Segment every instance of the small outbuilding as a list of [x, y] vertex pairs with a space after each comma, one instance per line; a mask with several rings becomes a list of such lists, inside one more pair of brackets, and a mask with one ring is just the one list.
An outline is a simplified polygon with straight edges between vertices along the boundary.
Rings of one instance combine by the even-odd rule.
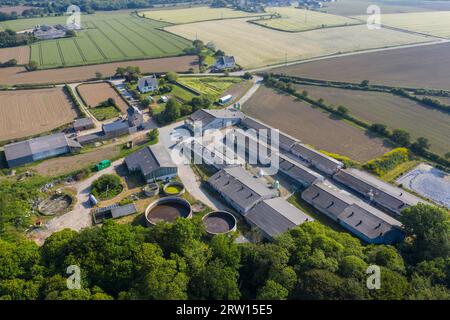
[[87, 130], [95, 128], [95, 126], [94, 122], [92, 118], [81, 118], [75, 120], [73, 126], [74, 130], [78, 132], [80, 131]]

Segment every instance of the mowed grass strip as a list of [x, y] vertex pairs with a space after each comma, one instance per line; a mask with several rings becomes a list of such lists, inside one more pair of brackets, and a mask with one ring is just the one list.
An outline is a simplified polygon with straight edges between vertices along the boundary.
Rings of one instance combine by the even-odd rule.
[[259, 25], [284, 31], [296, 32], [325, 28], [350, 25], [362, 24], [364, 22], [355, 19], [329, 14], [311, 10], [300, 9], [293, 7], [268, 7], [265, 11], [272, 13], [277, 13], [281, 15], [281, 18], [276, 18], [270, 19], [264, 18], [260, 20], [253, 21]]
[[195, 7], [197, 8], [188, 8], [169, 10], [153, 10], [140, 12], [138, 15], [151, 19], [177, 24], [189, 23], [193, 22], [210, 20], [214, 20], [236, 18], [259, 16], [264, 15], [264, 13], [252, 13], [226, 8]]
[[349, 90], [315, 86], [299, 85], [295, 87], [300, 91], [306, 90], [312, 98], [317, 99], [322, 98], [328, 104], [332, 104], [336, 107], [342, 105], [348, 108], [351, 115], [371, 123], [382, 123], [393, 129], [405, 129], [410, 133], [413, 139], [420, 137], [426, 137], [431, 144], [431, 151], [443, 155], [450, 150], [450, 115], [441, 111], [423, 106], [413, 101], [386, 93]]
[[321, 29], [296, 33], [284, 32], [266, 28], [247, 22], [247, 19], [230, 19], [226, 20], [201, 22], [183, 25], [168, 26], [164, 29], [191, 40], [198, 38], [205, 43], [212, 41], [221, 49], [227, 53], [235, 56], [238, 64], [248, 68], [274, 64], [305, 59], [333, 54], [342, 53], [414, 43], [431, 41], [433, 38], [383, 28], [379, 30], [369, 30], [365, 25], [349, 26], [337, 28]]
[[317, 149], [339, 154], [350, 157], [352, 159], [362, 162], [380, 156], [390, 150], [381, 139], [370, 137], [365, 131], [329, 114], [318, 108], [314, 108], [307, 104], [289, 95], [283, 93], [279, 93], [271, 89], [264, 87], [260, 87], [257, 91], [243, 106], [243, 111], [251, 116], [264, 122], [294, 137], [299, 139], [304, 143], [311, 145]]

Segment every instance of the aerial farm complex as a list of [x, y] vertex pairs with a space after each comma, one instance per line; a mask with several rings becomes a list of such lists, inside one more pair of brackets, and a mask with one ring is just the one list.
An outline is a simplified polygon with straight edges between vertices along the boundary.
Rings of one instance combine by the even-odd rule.
[[[193, 299], [197, 300], [372, 299], [450, 299], [449, 263], [450, 157], [450, 17], [450, 4], [443, 1], [384, 1], [380, 0], [216, 1], [175, 2], [83, 1], [81, 7], [65, 11], [61, 0], [48, 6], [28, 1], [0, 2], [0, 300], [7, 299]], [[82, 266], [85, 289], [65, 290], [65, 269], [75, 262]], [[382, 283], [393, 283], [373, 292], [366, 288], [366, 272], [374, 265], [382, 267]], [[380, 27], [369, 28], [367, 5], [381, 5], [383, 17]]]

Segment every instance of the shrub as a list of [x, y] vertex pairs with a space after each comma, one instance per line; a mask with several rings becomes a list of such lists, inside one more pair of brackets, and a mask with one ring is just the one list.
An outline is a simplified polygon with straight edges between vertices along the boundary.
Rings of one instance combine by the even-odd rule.
[[106, 174], [95, 180], [92, 184], [92, 194], [100, 200], [104, 200], [109, 199], [114, 197], [122, 192], [123, 188], [120, 178], [116, 175], [110, 174]]
[[392, 170], [400, 164], [409, 160], [409, 153], [408, 149], [404, 148], [397, 148], [383, 155], [382, 157], [368, 161], [363, 167], [367, 170], [379, 176], [385, 175], [388, 171]]

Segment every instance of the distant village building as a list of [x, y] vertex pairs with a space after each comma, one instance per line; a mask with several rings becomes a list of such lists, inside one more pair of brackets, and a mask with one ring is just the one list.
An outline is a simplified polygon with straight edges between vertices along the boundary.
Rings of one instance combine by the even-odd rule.
[[10, 168], [19, 166], [47, 158], [69, 153], [79, 151], [81, 147], [79, 143], [69, 138], [63, 133], [59, 133], [51, 135], [45, 136], [6, 145], [4, 149], [6, 160]]
[[177, 175], [177, 166], [172, 160], [170, 155], [163, 145], [153, 145], [142, 149], [130, 155], [125, 158], [125, 164], [130, 172], [140, 172], [148, 183], [152, 182], [155, 180], [162, 180], [169, 179]]
[[217, 58], [215, 64], [214, 63], [214, 68], [218, 70], [231, 69], [235, 67], [236, 65], [234, 56], [222, 56]]
[[83, 118], [79, 119], [76, 119], [74, 122], [73, 126], [74, 130], [78, 132], [80, 131], [87, 130], [95, 128], [95, 126], [94, 122], [92, 118]]
[[44, 25], [37, 25], [34, 29], [33, 31], [33, 35], [38, 39], [43, 40], [55, 39], [65, 37], [68, 30], [72, 30], [77, 31], [82, 29], [80, 25], [76, 23], [69, 23], [71, 24], [64, 25], [58, 24], [54, 26]]
[[147, 76], [139, 79], [137, 88], [141, 93], [145, 93], [154, 91], [158, 89], [158, 81], [155, 75], [151, 75], [153, 76]]

